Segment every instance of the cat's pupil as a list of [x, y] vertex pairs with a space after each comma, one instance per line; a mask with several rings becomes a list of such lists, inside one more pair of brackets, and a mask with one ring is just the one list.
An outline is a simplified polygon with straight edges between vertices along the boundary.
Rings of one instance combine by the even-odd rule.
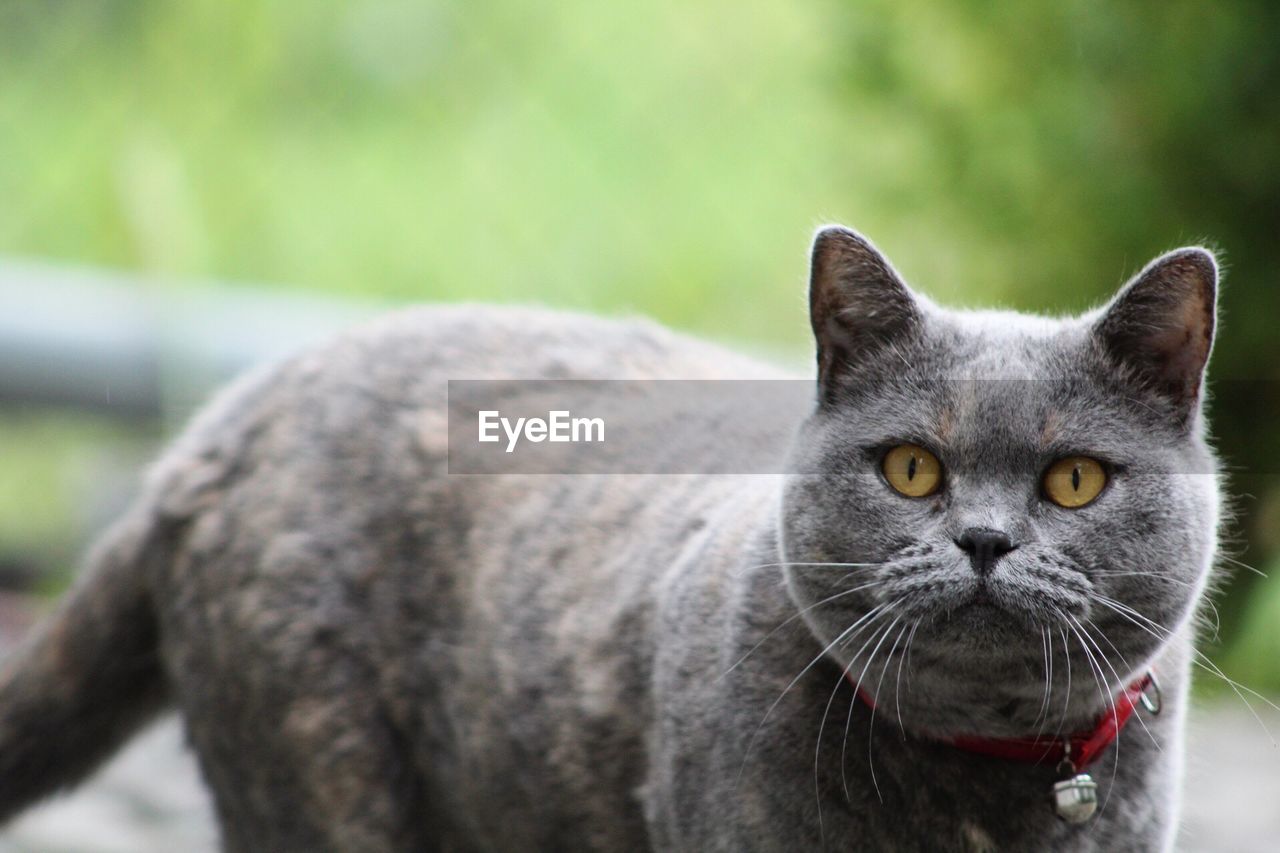
[[917, 457], [913, 454], [910, 458], [907, 469], [908, 480], [913, 480], [917, 469]]
[[1073, 490], [1079, 491], [1081, 478], [1080, 467], [1075, 465], [1072, 472], [1072, 482]]

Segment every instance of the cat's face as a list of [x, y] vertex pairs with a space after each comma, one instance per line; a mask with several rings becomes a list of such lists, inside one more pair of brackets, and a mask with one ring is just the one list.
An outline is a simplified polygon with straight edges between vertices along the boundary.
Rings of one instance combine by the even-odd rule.
[[[1016, 734], [1066, 715], [1069, 724], [1096, 713], [1101, 701], [1098, 679], [1110, 694], [1145, 670], [1170, 632], [1183, 629], [1204, 587], [1216, 545], [1218, 494], [1213, 459], [1203, 440], [1200, 410], [1202, 375], [1212, 338], [1216, 270], [1211, 256], [1199, 249], [1173, 253], [1150, 266], [1104, 310], [1071, 321], [944, 311], [911, 294], [869, 244], [849, 231], [827, 230], [815, 245], [813, 307], [819, 345], [820, 403], [802, 430], [784, 503], [782, 530], [787, 587], [819, 643], [873, 695], [903, 710], [905, 725], [941, 730]], [[1058, 692], [1049, 710], [1046, 681]], [[1076, 672], [1069, 700], [1067, 668]]]

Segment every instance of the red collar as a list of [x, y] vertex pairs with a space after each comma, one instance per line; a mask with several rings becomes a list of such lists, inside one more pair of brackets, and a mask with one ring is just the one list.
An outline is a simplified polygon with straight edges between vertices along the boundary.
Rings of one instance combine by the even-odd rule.
[[[1154, 715], [1160, 711], [1159, 688], [1151, 672], [1132, 683], [1114, 699], [1114, 709], [1108, 708], [1091, 729], [1067, 735], [1015, 738], [991, 738], [975, 736], [960, 736], [942, 739], [941, 742], [969, 752], [1009, 760], [1038, 764], [1044, 762], [1059, 763], [1066, 760], [1078, 771], [1085, 769], [1114, 741], [1140, 704]], [[858, 696], [870, 709], [876, 706], [865, 688], [858, 686]], [[1146, 694], [1150, 688], [1154, 695]]]

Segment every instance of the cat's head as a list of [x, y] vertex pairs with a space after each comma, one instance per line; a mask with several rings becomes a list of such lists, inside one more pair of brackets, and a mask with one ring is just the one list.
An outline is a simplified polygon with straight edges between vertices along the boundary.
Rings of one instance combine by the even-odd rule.
[[[1078, 318], [1053, 319], [1006, 313], [944, 310], [912, 291], [868, 240], [845, 228], [821, 229], [813, 246], [810, 307], [818, 354], [818, 402], [796, 443], [781, 528], [788, 590], [818, 642], [872, 694], [901, 708], [908, 727], [1012, 735], [1063, 713], [1069, 726], [1097, 712], [1102, 700], [1092, 675], [1099, 671], [1110, 692], [1144, 672], [1173, 632], [1183, 631], [1204, 589], [1216, 547], [1219, 501], [1215, 464], [1203, 432], [1204, 371], [1214, 336], [1217, 268], [1213, 254], [1201, 248], [1180, 249], [1152, 261], [1104, 307]], [[1067, 654], [1077, 676], [1067, 701]], [[1045, 711], [1046, 680], [1052, 679], [1055, 702]]]

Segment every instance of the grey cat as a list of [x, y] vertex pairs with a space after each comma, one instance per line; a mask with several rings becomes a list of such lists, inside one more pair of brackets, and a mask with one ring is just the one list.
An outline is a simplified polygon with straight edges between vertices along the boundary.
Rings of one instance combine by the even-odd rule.
[[[1215, 329], [1217, 264], [1206, 249], [1186, 248], [1155, 259], [1104, 308], [1071, 320], [942, 309], [912, 291], [868, 241], [846, 228], [826, 227], [813, 242], [809, 309], [818, 349], [814, 403], [794, 438], [790, 476], [448, 476], [445, 380], [492, 377], [703, 379], [781, 376], [771, 369], [655, 327], [537, 311], [464, 308], [409, 311], [238, 382], [211, 405], [159, 461], [138, 504], [95, 548], [85, 575], [0, 674], [0, 818], [79, 781], [159, 710], [178, 708], [213, 794], [227, 851], [595, 850], [1162, 850], [1175, 838], [1194, 615], [1214, 561], [1220, 508], [1215, 462], [1205, 439], [1202, 380]], [[961, 745], [960, 736], [993, 744], [1094, 731], [1131, 682], [1156, 672], [1164, 701], [1158, 715], [1142, 709], [1090, 767], [1102, 808], [1079, 824], [1055, 814], [1053, 786], [1075, 771], [1071, 762], [1001, 759]]]

